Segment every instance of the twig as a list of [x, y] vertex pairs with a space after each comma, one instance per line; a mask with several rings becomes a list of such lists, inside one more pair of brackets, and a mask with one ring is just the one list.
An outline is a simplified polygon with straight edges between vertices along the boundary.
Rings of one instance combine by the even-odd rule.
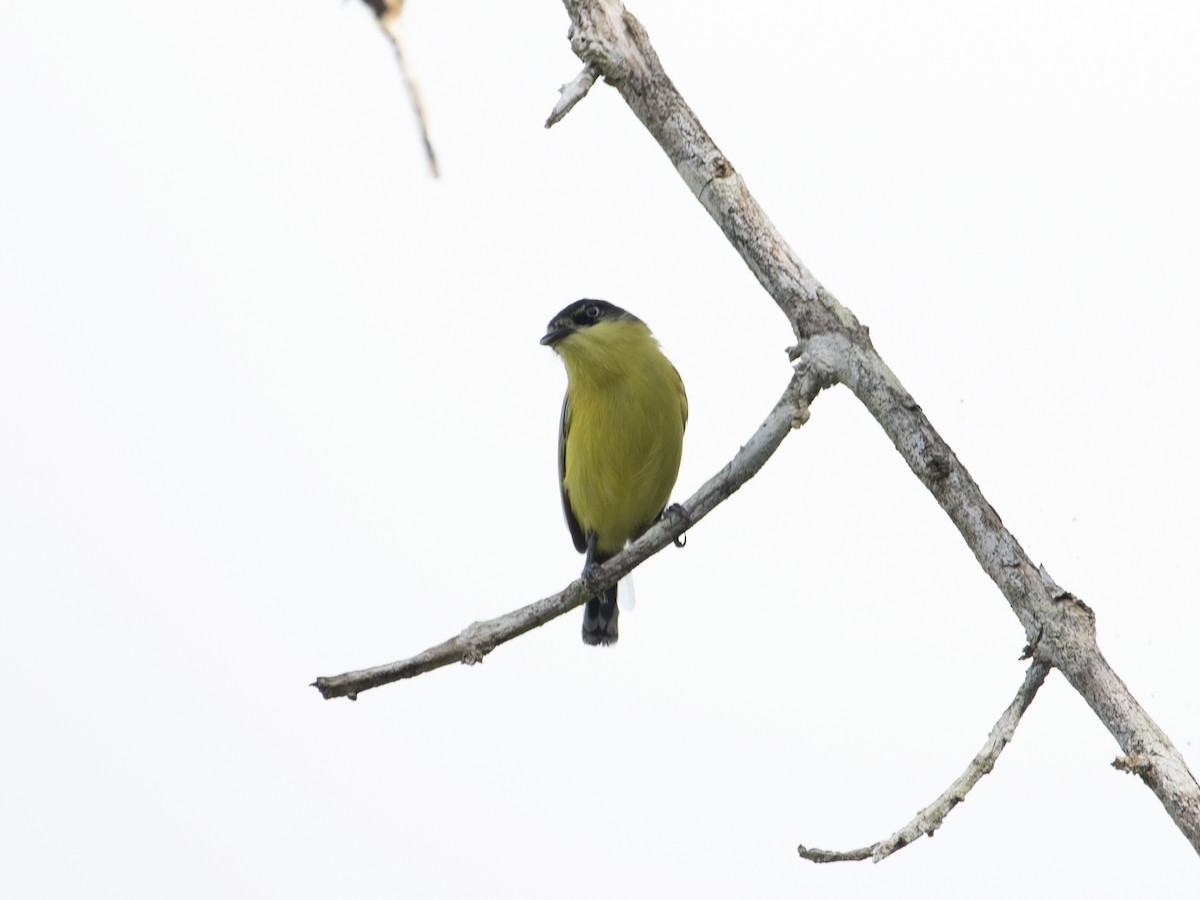
[[392, 43], [411, 104], [419, 127], [431, 174], [438, 178], [439, 171], [435, 153], [433, 147], [419, 90], [411, 74], [402, 45], [401, 35], [400, 16], [404, 0], [363, 0], [375, 14], [381, 27]]
[[545, 123], [545, 128], [549, 129], [558, 122], [586, 95], [600, 75], [599, 68], [592, 64], [588, 64], [575, 78], [560, 87], [560, 96]]
[[1015, 697], [993, 727], [983, 747], [960, 776], [932, 803], [923, 809], [908, 823], [888, 838], [869, 846], [850, 851], [828, 851], [802, 846], [797, 847], [800, 858], [819, 863], [872, 859], [876, 863], [925, 835], [932, 837], [951, 810], [965, 799], [967, 794], [983, 776], [991, 772], [1002, 751], [1012, 739], [1017, 725], [1049, 672], [1050, 664], [1036, 659], [1027, 670], [1024, 680]]
[[575, 608], [634, 569], [637, 565], [668, 545], [736, 491], [759, 470], [791, 430], [807, 420], [807, 405], [828, 382], [826, 375], [814, 366], [801, 367], [761, 426], [722, 470], [712, 477], [684, 504], [685, 516], [667, 516], [621, 552], [603, 564], [594, 578], [575, 580], [562, 591], [494, 619], [474, 623], [451, 638], [409, 659], [330, 677], [318, 677], [313, 684], [326, 700], [343, 696], [355, 699], [358, 693], [388, 683], [415, 676], [455, 662], [471, 664], [481, 661], [492, 649]]

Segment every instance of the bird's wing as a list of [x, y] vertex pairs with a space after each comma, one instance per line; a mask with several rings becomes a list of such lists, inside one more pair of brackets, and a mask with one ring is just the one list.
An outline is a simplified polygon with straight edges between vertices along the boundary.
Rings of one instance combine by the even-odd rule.
[[571, 507], [570, 499], [565, 486], [565, 473], [567, 441], [570, 428], [570, 419], [569, 396], [564, 396], [560, 425], [558, 461], [558, 476], [564, 514], [568, 528], [577, 551], [581, 553], [586, 552], [587, 542], [577, 519]]
[[686, 393], [682, 379], [676, 367], [673, 364], [671, 367], [675, 377], [678, 396], [683, 424], [686, 429], [689, 411]]

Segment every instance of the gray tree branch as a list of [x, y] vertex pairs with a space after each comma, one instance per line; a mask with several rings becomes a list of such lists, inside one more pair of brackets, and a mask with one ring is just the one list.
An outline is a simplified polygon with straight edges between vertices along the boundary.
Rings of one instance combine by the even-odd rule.
[[545, 128], [550, 128], [564, 117], [586, 95], [600, 75], [598, 68], [589, 64], [573, 79], [560, 87], [560, 97], [545, 123]]
[[951, 810], [964, 800], [967, 794], [981, 778], [991, 772], [1002, 751], [1012, 739], [1020, 720], [1042, 684], [1050, 669], [1049, 663], [1038, 659], [1031, 664], [1015, 697], [992, 729], [983, 747], [960, 776], [932, 803], [917, 813], [913, 819], [889, 837], [870, 846], [848, 851], [827, 851], [800, 845], [797, 849], [801, 858], [814, 862], [862, 861], [868, 858], [877, 863], [923, 836], [931, 836], [940, 827]]
[[686, 183], [790, 321], [798, 340], [792, 356], [801, 361], [819, 351], [831, 372], [854, 393], [890, 437], [898, 451], [954, 523], [985, 572], [995, 581], [1025, 630], [1036, 659], [1058, 668], [1116, 739], [1124, 754], [1123, 767], [1142, 777], [1195, 850], [1200, 853], [1200, 788], [1179, 752], [1133, 696], [1099, 651], [1092, 612], [1035, 566], [918, 405], [874, 350], [866, 329], [810, 273], [778, 232], [668, 78], [640, 22], [617, 0], [563, 0], [571, 21], [570, 40], [573, 51], [617, 90], [670, 159]]
[[808, 404], [828, 382], [828, 375], [815, 366], [801, 365], [767, 418], [732, 460], [683, 504], [684, 516], [669, 514], [620, 553], [604, 563], [593, 577], [577, 579], [561, 591], [494, 619], [473, 623], [459, 634], [411, 658], [376, 667], [316, 679], [313, 684], [326, 700], [345, 696], [353, 700], [363, 691], [458, 662], [473, 664], [482, 660], [492, 649], [571, 610], [633, 570], [636, 566], [668, 545], [735, 492], [763, 466], [790, 431], [806, 422]]

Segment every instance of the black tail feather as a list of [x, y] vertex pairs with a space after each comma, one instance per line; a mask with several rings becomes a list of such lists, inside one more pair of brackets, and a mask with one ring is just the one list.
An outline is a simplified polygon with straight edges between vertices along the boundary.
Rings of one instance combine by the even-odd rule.
[[611, 585], [602, 595], [589, 599], [586, 604], [582, 629], [582, 638], [585, 644], [601, 646], [615, 644], [618, 639], [618, 620], [617, 585]]

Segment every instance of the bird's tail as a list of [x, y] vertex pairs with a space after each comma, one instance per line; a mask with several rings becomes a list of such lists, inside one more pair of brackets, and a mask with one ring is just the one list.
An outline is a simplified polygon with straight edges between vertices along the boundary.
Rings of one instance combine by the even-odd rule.
[[618, 620], [617, 585], [613, 584], [601, 594], [588, 600], [586, 604], [582, 629], [583, 643], [591, 645], [611, 645], [618, 641]]

